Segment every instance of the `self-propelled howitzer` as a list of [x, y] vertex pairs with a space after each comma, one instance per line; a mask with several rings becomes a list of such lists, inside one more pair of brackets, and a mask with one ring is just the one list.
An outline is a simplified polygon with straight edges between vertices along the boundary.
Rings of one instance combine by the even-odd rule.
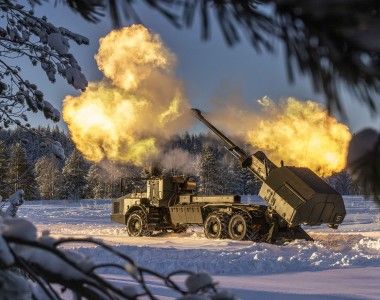
[[311, 239], [301, 226], [303, 224], [312, 225], [328, 224], [335, 229], [343, 220], [345, 216], [344, 204], [341, 196], [325, 182], [309, 169], [281, 165], [277, 167], [261, 150], [250, 156], [234, 143], [208, 121], [203, 116], [199, 110], [193, 109], [194, 115], [207, 126], [222, 140], [229, 152], [241, 162], [242, 166], [249, 169], [263, 183], [259, 194], [268, 205], [242, 203], [240, 195], [197, 195], [197, 183], [194, 178], [186, 176], [153, 176], [146, 178], [146, 189], [137, 193], [131, 193], [113, 200], [111, 220], [126, 225], [129, 236], [150, 236], [153, 232], [184, 231], [189, 226], [203, 226], [206, 238], [219, 239], [228, 238], [236, 240], [250, 240], [258, 242], [270, 242], [287, 241], [297, 239]]
[[272, 226], [270, 230], [272, 235], [276, 232], [281, 224], [285, 222], [287, 227], [293, 228], [303, 224], [312, 226], [324, 224], [328, 224], [332, 228], [337, 228], [344, 218], [346, 214], [344, 203], [341, 195], [336, 191], [320, 177], [308, 168], [281, 165], [280, 167], [276, 166], [262, 151], [258, 151], [252, 155], [249, 155], [229, 139], [206, 119], [198, 109], [192, 109], [195, 117], [197, 118], [219, 137], [224, 143], [227, 150], [240, 161], [243, 167], [247, 168], [259, 179], [263, 182], [259, 195], [268, 205], [268, 209], [267, 213], [270, 217]]

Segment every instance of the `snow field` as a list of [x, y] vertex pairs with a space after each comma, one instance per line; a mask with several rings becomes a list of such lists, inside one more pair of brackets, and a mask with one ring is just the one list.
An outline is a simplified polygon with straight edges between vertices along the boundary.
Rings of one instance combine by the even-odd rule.
[[[268, 274], [284, 272], [319, 270], [354, 267], [380, 266], [380, 233], [378, 234], [380, 210], [373, 202], [364, 201], [361, 197], [345, 197], [346, 206], [348, 213], [344, 224], [336, 231], [324, 227], [310, 228], [309, 231], [315, 240], [314, 243], [299, 240], [281, 246], [262, 243], [240, 242], [229, 240], [209, 240], [204, 237], [201, 229], [194, 228], [183, 234], [161, 234], [148, 238], [129, 238], [123, 225], [111, 223], [109, 215], [111, 209], [110, 200], [52, 201], [38, 201], [28, 202], [21, 207], [19, 214], [32, 220], [37, 226], [39, 230], [49, 230], [53, 236], [89, 236], [102, 239], [115, 245], [115, 247], [133, 257], [139, 264], [149, 266], [156, 271], [167, 272], [185, 268], [197, 271], [206, 271], [212, 274]], [[92, 256], [103, 262], [111, 262], [114, 258], [95, 246], [80, 245], [79, 250], [85, 254]], [[79, 245], [73, 245], [76, 249]], [[359, 231], [364, 228], [364, 232]]]
[[[118, 245], [116, 249], [131, 256], [140, 265], [148, 266], [153, 270], [166, 273], [180, 269], [188, 269], [194, 271], [204, 271], [216, 275], [240, 275], [271, 274], [288, 272], [311, 271], [342, 268], [374, 266], [380, 266], [380, 240], [370, 238], [354, 236], [339, 240], [340, 246], [330, 244], [328, 240], [333, 237], [327, 236], [325, 241], [312, 243], [302, 241], [298, 241], [282, 246], [255, 243], [250, 245], [234, 246], [230, 250], [228, 246], [223, 249], [177, 249], [174, 244], [168, 243], [160, 247], [153, 247]], [[100, 262], [115, 262], [114, 256], [104, 253], [93, 247], [79, 247], [79, 252], [94, 258]], [[106, 269], [105, 273], [118, 273], [112, 269]]]
[[[344, 197], [347, 211], [346, 219], [338, 230], [329, 229], [325, 226], [306, 228], [316, 242], [296, 241], [281, 246], [262, 243], [240, 242], [229, 240], [209, 240], [205, 238], [201, 228], [192, 228], [182, 234], [158, 234], [152, 237], [133, 238], [128, 236], [123, 225], [111, 223], [109, 216], [111, 209], [110, 200], [52, 201], [39, 201], [27, 202], [20, 208], [19, 215], [31, 219], [40, 231], [49, 230], [54, 237], [80, 237], [89, 236], [102, 239], [133, 258], [138, 264], [162, 273], [168, 273], [175, 270], [184, 269], [195, 271], [205, 271], [213, 275], [222, 287], [230, 289], [243, 299], [340, 299], [380, 299], [380, 288], [378, 284], [380, 277], [380, 209], [373, 202], [365, 200], [361, 197]], [[73, 244], [66, 247], [75, 249], [99, 262], [117, 262], [116, 258], [98, 247], [81, 244]], [[130, 283], [131, 279], [115, 269], [106, 268], [99, 271], [117, 284]], [[163, 284], [152, 279], [153, 288], [162, 299], [170, 299], [175, 296], [165, 288]], [[257, 197], [246, 197], [243, 201], [258, 202]]]

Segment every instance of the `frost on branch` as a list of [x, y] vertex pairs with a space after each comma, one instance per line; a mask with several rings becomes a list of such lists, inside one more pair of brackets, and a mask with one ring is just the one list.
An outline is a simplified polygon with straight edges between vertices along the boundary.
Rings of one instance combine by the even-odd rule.
[[190, 293], [195, 293], [203, 289], [206, 289], [213, 285], [213, 283], [212, 279], [210, 275], [206, 273], [195, 273], [197, 274], [190, 275], [187, 279], [185, 283]]
[[11, 266], [15, 263], [13, 255], [12, 255], [8, 246], [6, 242], [2, 236], [0, 236], [0, 263], [6, 267], [10, 267]]
[[48, 33], [47, 42], [51, 49], [54, 49], [58, 54], [62, 55], [67, 53], [69, 48], [69, 46], [68, 39], [63, 37], [61, 33], [59, 32], [53, 32], [49, 34]]
[[[11, 271], [5, 270], [0, 269], [0, 282], [1, 288], [0, 288], [2, 299], [22, 299], [20, 300], [32, 299], [32, 293], [31, 289], [30, 284], [24, 277]], [[41, 299], [40, 297], [36, 299]]]
[[66, 78], [68, 83], [72, 85], [77, 89], [79, 89], [84, 90], [87, 85], [87, 81], [83, 74], [77, 69], [73, 67], [69, 67], [66, 69], [65, 76]]
[[51, 150], [54, 155], [59, 159], [62, 161], [64, 161], [66, 157], [65, 154], [64, 150], [60, 142], [58, 141], [54, 141], [50, 144], [51, 146]]
[[50, 23], [46, 17], [36, 17], [32, 11], [14, 1], [0, 1], [0, 99], [0, 127], [7, 128], [11, 125], [30, 127], [26, 113], [28, 111], [36, 112], [42, 111], [45, 117], [56, 122], [60, 119], [59, 111], [52, 106], [44, 97], [43, 93], [35, 85], [24, 78], [18, 63], [20, 57], [27, 57], [33, 66], [39, 66], [45, 73], [49, 81], [55, 82], [57, 74], [65, 79], [73, 88], [84, 90], [87, 85], [87, 81], [73, 55], [69, 53], [71, 41], [79, 45], [87, 45], [89, 42], [87, 38], [61, 27], [57, 27]]
[[[12, 217], [0, 212], [0, 299], [65, 299], [65, 296], [56, 291], [68, 291], [77, 298], [96, 299], [156, 299], [145, 279], [146, 275], [153, 276], [162, 281], [167, 287], [178, 294], [178, 299], [234, 300], [235, 298], [227, 293], [219, 291], [216, 287], [211, 277], [205, 273], [193, 273], [189, 271], [181, 271], [163, 275], [143, 267], [138, 266], [126, 253], [122, 253], [99, 241], [92, 239], [56, 239], [50, 236], [48, 231], [44, 231], [38, 237], [37, 229], [30, 221], [20, 218]], [[106, 252], [111, 252], [120, 263], [99, 264], [90, 257], [72, 250], [62, 247], [67, 243], [89, 243], [102, 248]], [[125, 276], [129, 276], [137, 284], [121, 286], [112, 284], [100, 276], [97, 271], [104, 267], [123, 270]], [[8, 199], [10, 203], [18, 206], [22, 204], [22, 194], [20, 190]], [[186, 282], [187, 289], [183, 288], [173, 280], [174, 275], [188, 275]]]
[[[195, 274], [189, 271], [174, 272], [167, 275], [162, 275], [158, 273], [137, 265], [126, 253], [122, 253], [103, 243], [92, 239], [53, 239], [46, 230], [39, 237], [36, 228], [30, 221], [19, 218], [11, 218], [0, 214], [0, 295], [6, 295], [6, 299], [31, 299], [32, 295], [36, 299], [63, 299], [57, 292], [63, 288], [70, 291], [79, 298], [84, 297], [88, 299], [156, 299], [146, 280], [147, 275], [152, 276], [164, 283], [167, 287], [177, 293], [179, 299], [194, 299], [231, 300], [236, 299], [227, 293], [220, 292], [216, 287], [211, 277], [205, 273]], [[63, 247], [67, 243], [91, 243], [114, 255], [120, 263], [99, 264], [90, 257]], [[121, 286], [114, 285], [100, 276], [97, 271], [104, 267], [117, 269], [123, 271], [125, 276], [129, 278], [137, 284]], [[174, 275], [188, 275], [186, 282], [187, 289], [183, 288], [173, 280]], [[21, 274], [27, 274], [27, 277], [21, 276], [10, 270], [19, 269]], [[53, 283], [56, 289], [51, 288]]]
[[[57, 291], [69, 291], [78, 298], [95, 299], [156, 299], [146, 280], [147, 275], [155, 277], [163, 282], [167, 287], [177, 293], [179, 299], [232, 300], [236, 299], [227, 293], [218, 290], [210, 275], [203, 273], [193, 273], [189, 271], [179, 271], [166, 275], [162, 275], [158, 273], [137, 265], [126, 253], [122, 253], [99, 241], [92, 239], [55, 239], [49, 235], [49, 231], [43, 231], [39, 237], [36, 226], [26, 219], [12, 217], [0, 211], [0, 299], [66, 299], [65, 295], [61, 295]], [[101, 248], [106, 252], [111, 252], [120, 263], [99, 264], [90, 257], [76, 251], [61, 247], [67, 243], [89, 243]], [[123, 271], [125, 276], [129, 276], [136, 284], [123, 286], [115, 285], [101, 277], [97, 271], [104, 267], [109, 268], [116, 268]], [[10, 204], [18, 206], [22, 204], [23, 191], [18, 191], [8, 199]], [[173, 280], [174, 275], [188, 275], [186, 282], [187, 289], [183, 288]]]
[[23, 198], [24, 196], [24, 191], [22, 190], [17, 190], [15, 193], [10, 196], [9, 197], [7, 200], [9, 203], [9, 205], [6, 211], [5, 212], [6, 215], [10, 217], [15, 217], [17, 213], [19, 206], [23, 204], [24, 200]]
[[45, 101], [43, 103], [43, 112], [46, 118], [51, 119], [56, 122], [59, 121], [60, 117], [60, 115], [59, 111], [52, 106], [49, 102]]

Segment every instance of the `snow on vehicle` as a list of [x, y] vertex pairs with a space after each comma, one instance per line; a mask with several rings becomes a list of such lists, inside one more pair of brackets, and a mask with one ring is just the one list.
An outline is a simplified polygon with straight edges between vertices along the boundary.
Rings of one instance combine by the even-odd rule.
[[209, 128], [224, 142], [226, 149], [257, 177], [263, 182], [259, 195], [268, 205], [242, 204], [239, 195], [221, 195], [203, 196], [195, 194], [196, 184], [194, 180], [182, 176], [160, 177], [147, 179], [147, 189], [145, 193], [132, 194], [113, 200], [112, 220], [127, 226], [128, 234], [132, 236], [148, 236], [154, 231], [172, 230], [178, 232], [185, 230], [190, 225], [199, 225], [204, 227], [205, 237], [213, 239], [229, 238], [236, 240], [243, 240], [262, 241], [272, 243], [281, 240], [306, 239], [311, 240], [310, 236], [302, 229], [301, 224], [312, 226], [327, 224], [332, 228], [336, 229], [343, 220], [346, 214], [345, 208], [342, 196], [316, 174], [309, 169], [282, 165], [278, 168], [263, 152], [258, 151], [251, 156], [247, 154], [204, 118], [199, 110], [193, 109], [194, 115]]

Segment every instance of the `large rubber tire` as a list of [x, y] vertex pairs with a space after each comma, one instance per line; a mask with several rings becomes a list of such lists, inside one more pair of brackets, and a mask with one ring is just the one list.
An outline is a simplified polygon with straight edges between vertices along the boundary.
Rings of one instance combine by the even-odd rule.
[[231, 218], [228, 224], [228, 234], [231, 239], [236, 240], [255, 240], [253, 227], [252, 224], [251, 220], [248, 215], [239, 213], [235, 213]]
[[212, 213], [207, 216], [207, 217], [204, 223], [204, 232], [206, 237], [210, 239], [223, 239], [227, 237], [227, 229], [228, 219], [227, 215], [225, 215], [221, 213]]
[[144, 236], [150, 236], [152, 232], [147, 229], [147, 225], [146, 214], [145, 214], [141, 211], [137, 211], [133, 212], [129, 215], [126, 223], [128, 235], [133, 237]]

